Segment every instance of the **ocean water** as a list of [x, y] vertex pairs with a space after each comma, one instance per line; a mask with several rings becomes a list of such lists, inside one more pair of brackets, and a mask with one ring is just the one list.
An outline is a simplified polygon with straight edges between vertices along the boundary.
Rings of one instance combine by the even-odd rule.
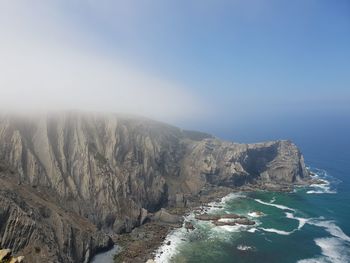
[[[199, 262], [203, 263], [210, 262], [229, 263], [276, 262], [295, 263], [322, 262], [343, 263], [350, 262], [350, 168], [349, 149], [343, 140], [339, 138], [339, 144], [334, 141], [325, 141], [321, 144], [311, 140], [296, 140], [305, 156], [307, 166], [321, 179], [325, 180], [325, 185], [312, 185], [308, 187], [298, 187], [291, 193], [258, 192], [244, 193], [234, 193], [222, 199], [220, 209], [213, 207], [207, 212], [216, 214], [235, 213], [245, 215], [257, 223], [253, 226], [215, 226], [209, 222], [195, 220], [192, 213], [185, 219], [193, 222], [196, 230], [188, 232], [183, 228], [174, 231], [165, 239], [172, 241], [170, 246], [164, 245], [158, 249], [155, 260], [160, 263], [171, 262]], [[261, 217], [257, 211], [262, 212]]]

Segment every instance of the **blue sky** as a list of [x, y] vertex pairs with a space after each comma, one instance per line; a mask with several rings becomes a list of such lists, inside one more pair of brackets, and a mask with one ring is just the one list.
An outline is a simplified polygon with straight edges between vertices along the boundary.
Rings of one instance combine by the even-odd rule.
[[[200, 127], [242, 125], [251, 128], [253, 123], [268, 123], [308, 116], [318, 118], [325, 116], [350, 116], [350, 2], [346, 0], [329, 1], [323, 0], [265, 0], [236, 0], [226, 1], [196, 0], [192, 1], [130, 0], [126, 1], [38, 0], [29, 1], [5, 0], [0, 3], [0, 34], [5, 41], [0, 44], [0, 55], [6, 57], [0, 64], [0, 68], [6, 71], [6, 77], [0, 78], [2, 104], [9, 107], [13, 105], [36, 108], [78, 108], [96, 110], [130, 112], [193, 128]], [[20, 93], [25, 95], [26, 103], [18, 98]], [[41, 98], [31, 98], [32, 93], [41, 94]]]

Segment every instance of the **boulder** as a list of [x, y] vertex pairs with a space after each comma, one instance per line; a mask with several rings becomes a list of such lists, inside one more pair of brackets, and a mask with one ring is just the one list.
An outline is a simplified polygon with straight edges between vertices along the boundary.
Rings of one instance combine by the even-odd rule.
[[220, 215], [214, 215], [205, 213], [203, 214], [197, 215], [194, 217], [198, 220], [210, 221], [213, 220], [215, 221], [220, 219]]
[[236, 225], [236, 222], [232, 221], [230, 222], [226, 221], [228, 222], [218, 221], [214, 221], [214, 223], [213, 221], [214, 225], [219, 226], [232, 226]]
[[247, 217], [235, 214], [223, 214], [225, 215], [221, 215], [220, 218], [225, 219], [242, 219]]
[[148, 217], [148, 211], [146, 209], [142, 208], [141, 207], [140, 216], [140, 225], [142, 225]]
[[244, 225], [254, 225], [255, 223], [255, 222], [246, 218], [242, 218], [244, 219], [239, 219], [235, 220], [236, 225], [237, 224]]
[[162, 222], [167, 223], [181, 223], [182, 221], [182, 217], [179, 217], [181, 216], [171, 214], [168, 212], [163, 208], [162, 209], [155, 213], [152, 218], [153, 220]]
[[185, 222], [185, 228], [188, 230], [186, 231], [193, 230], [195, 229], [194, 225], [190, 222]]

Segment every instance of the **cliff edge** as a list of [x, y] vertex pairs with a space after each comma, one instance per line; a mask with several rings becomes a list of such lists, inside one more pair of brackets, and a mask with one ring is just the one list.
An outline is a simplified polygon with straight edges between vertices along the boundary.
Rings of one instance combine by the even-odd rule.
[[130, 231], [143, 222], [145, 213], [157, 211], [163, 207], [170, 205], [185, 204], [187, 198], [198, 193], [207, 185], [221, 185], [233, 187], [257, 186], [275, 189], [286, 186], [305, 183], [309, 178], [302, 155], [296, 146], [290, 141], [276, 141], [254, 144], [240, 144], [222, 141], [208, 134], [182, 130], [169, 125], [143, 118], [118, 115], [74, 112], [28, 115], [1, 115], [0, 120], [0, 160], [1, 164], [0, 177], [1, 184], [0, 195], [0, 247], [9, 247], [15, 252], [20, 252], [32, 262], [42, 262], [52, 257], [54, 262], [88, 262], [93, 254], [112, 245], [111, 240], [105, 233], [118, 233]]

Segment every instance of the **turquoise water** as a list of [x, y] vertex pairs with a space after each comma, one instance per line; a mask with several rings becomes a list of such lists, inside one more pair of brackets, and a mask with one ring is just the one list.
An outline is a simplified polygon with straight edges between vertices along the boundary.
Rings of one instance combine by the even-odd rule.
[[[194, 222], [196, 229], [190, 233], [183, 229], [178, 230], [169, 235], [167, 239], [172, 241], [172, 245], [161, 247], [156, 256], [156, 262], [218, 262], [224, 263], [235, 262], [240, 263], [263, 262], [284, 262], [288, 263], [323, 262], [345, 263], [350, 261], [350, 188], [349, 177], [350, 173], [349, 160], [343, 157], [323, 160], [320, 156], [310, 154], [311, 158], [311, 170], [316, 173], [318, 177], [327, 181], [327, 185], [296, 188], [293, 193], [258, 192], [233, 194], [222, 200], [223, 209], [212, 208], [208, 212], [221, 214], [228, 213], [236, 213], [245, 215], [256, 221], [256, 225], [251, 227], [235, 226], [215, 227], [212, 223], [195, 220], [193, 214], [186, 218]], [[263, 216], [257, 217], [254, 211], [264, 212]]]

